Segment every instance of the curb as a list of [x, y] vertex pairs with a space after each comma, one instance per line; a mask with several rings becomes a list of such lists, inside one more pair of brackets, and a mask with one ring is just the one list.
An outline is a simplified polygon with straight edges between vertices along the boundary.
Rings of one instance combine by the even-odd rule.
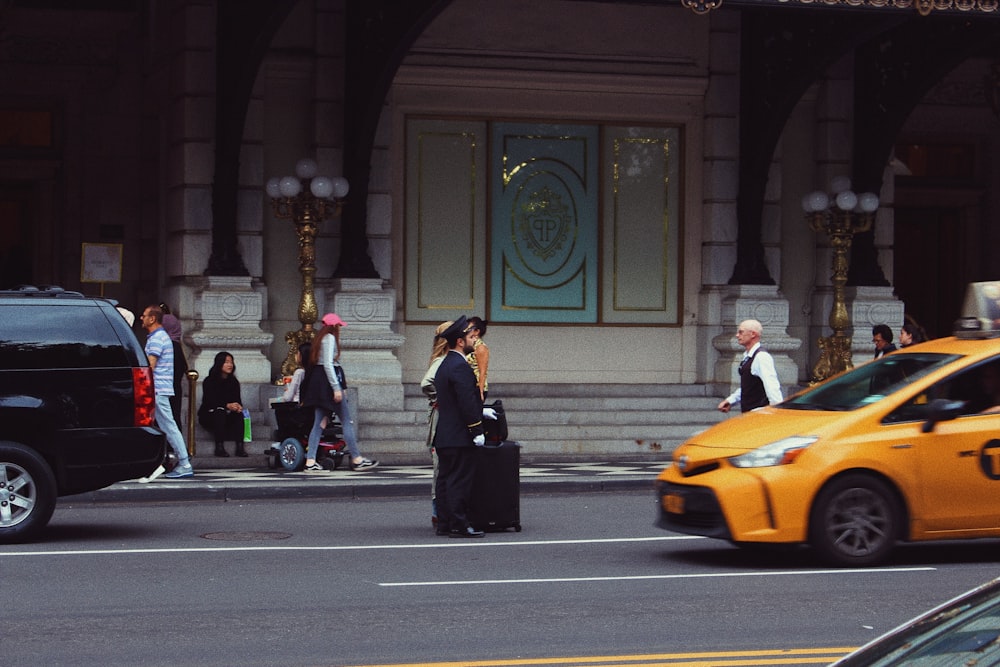
[[[164, 481], [158, 480], [151, 483], [123, 482], [99, 490], [61, 498], [60, 505], [133, 503], [206, 502], [276, 501], [330, 499], [401, 498], [430, 496], [430, 480], [373, 480], [369, 481], [319, 480], [313, 479], [272, 484], [263, 484], [251, 481], [199, 482], [196, 477], [189, 480]], [[652, 497], [654, 480], [648, 477], [617, 479], [521, 479], [520, 495], [616, 493], [648, 490]]]

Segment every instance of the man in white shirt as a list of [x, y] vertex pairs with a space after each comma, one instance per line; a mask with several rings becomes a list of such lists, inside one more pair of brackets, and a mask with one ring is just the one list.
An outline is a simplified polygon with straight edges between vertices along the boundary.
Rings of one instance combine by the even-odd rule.
[[740, 403], [742, 412], [747, 412], [756, 408], [779, 403], [783, 400], [780, 385], [772, 356], [761, 348], [760, 341], [763, 327], [759, 321], [751, 319], [740, 322], [736, 335], [737, 342], [744, 348], [745, 353], [739, 369], [740, 387], [718, 405], [718, 410], [727, 414], [735, 403]]

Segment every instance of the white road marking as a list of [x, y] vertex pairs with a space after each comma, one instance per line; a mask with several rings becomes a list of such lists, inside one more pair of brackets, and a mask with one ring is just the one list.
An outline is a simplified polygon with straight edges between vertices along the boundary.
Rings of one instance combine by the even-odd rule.
[[564, 583], [681, 579], [763, 577], [840, 574], [900, 573], [911, 572], [936, 571], [935, 567], [911, 567], [907, 568], [870, 568], [848, 569], [799, 570], [765, 572], [725, 572], [653, 575], [629, 575], [594, 577], [576, 577], [554, 578], [447, 581], [399, 582], [382, 582], [377, 585], [385, 587], [403, 587], [511, 584]]
[[174, 553], [247, 552], [264, 551], [270, 552], [281, 551], [363, 551], [409, 549], [470, 548], [484, 548], [586, 544], [625, 543], [708, 539], [697, 536], [657, 536], [652, 537], [592, 539], [543, 540], [506, 542], [453, 540], [432, 543], [323, 546], [270, 545], [266, 546], [144, 548], [132, 549], [52, 550], [41, 551], [0, 552], [0, 557], [62, 556], [113, 555], [137, 554]]

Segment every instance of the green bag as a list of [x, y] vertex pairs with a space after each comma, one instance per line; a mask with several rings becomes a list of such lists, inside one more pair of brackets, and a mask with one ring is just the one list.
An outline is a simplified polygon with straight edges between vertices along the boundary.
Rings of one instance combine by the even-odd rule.
[[252, 442], [252, 432], [251, 423], [249, 409], [243, 408], [244, 427], [243, 438], [243, 442]]

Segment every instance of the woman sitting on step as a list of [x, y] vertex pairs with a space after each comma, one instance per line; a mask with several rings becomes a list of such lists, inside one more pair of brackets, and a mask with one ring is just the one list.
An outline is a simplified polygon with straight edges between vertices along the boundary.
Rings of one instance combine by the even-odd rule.
[[215, 444], [215, 457], [229, 457], [223, 443], [232, 440], [236, 442], [235, 456], [247, 457], [243, 442], [244, 426], [243, 407], [241, 397], [240, 384], [235, 375], [235, 366], [232, 355], [222, 350], [216, 355], [213, 366], [203, 383], [203, 398], [198, 412], [199, 423], [213, 435]]

